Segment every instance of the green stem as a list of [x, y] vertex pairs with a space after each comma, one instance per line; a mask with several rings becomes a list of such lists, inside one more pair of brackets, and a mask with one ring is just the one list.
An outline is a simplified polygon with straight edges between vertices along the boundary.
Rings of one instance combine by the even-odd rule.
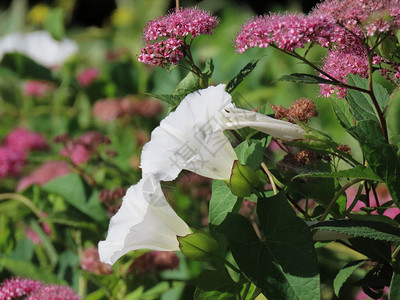
[[40, 219], [42, 218], [41, 211], [40, 209], [36, 207], [32, 201], [26, 197], [19, 194], [13, 193], [2, 193], [4, 194], [0, 194], [0, 201], [5, 200], [11, 200], [13, 199], [18, 201], [24, 204], [31, 209], [34, 214]]
[[346, 191], [346, 189], [358, 182], [363, 180], [361, 179], [354, 179], [346, 184], [336, 193], [327, 207], [324, 213], [321, 217], [319, 221], [319, 222], [323, 222], [331, 211], [331, 210], [333, 206], [336, 202], [339, 197]]
[[250, 280], [249, 282], [247, 282], [245, 289], [240, 299], [243, 300], [245, 300], [249, 291], [251, 284]]
[[261, 294], [261, 289], [257, 287], [256, 288], [253, 293], [250, 299], [248, 300], [255, 300], [258, 296], [259, 295]]
[[356, 195], [353, 201], [347, 210], [345, 211], [344, 216], [347, 217], [353, 209], [358, 201], [359, 200], [359, 196], [361, 195], [362, 190], [364, 186], [365, 181], [361, 183], [359, 187]]

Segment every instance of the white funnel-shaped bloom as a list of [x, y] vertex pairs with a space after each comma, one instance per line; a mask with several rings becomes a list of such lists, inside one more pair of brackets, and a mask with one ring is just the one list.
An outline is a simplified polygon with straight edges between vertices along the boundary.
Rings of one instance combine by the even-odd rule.
[[174, 211], [168, 203], [161, 189], [160, 183], [150, 175], [146, 175], [135, 185], [130, 187], [123, 199], [122, 205], [117, 213], [111, 218], [107, 237], [105, 241], [100, 241], [98, 246], [100, 259], [103, 262], [111, 264], [115, 263], [121, 256], [133, 250], [142, 249], [148, 249], [164, 251], [175, 251], [179, 250], [179, 246], [177, 236], [185, 236], [191, 233], [188, 226]]
[[300, 139], [304, 137], [305, 132], [299, 125], [295, 124], [285, 121], [277, 119], [252, 111], [237, 108], [234, 104], [230, 104], [224, 108], [223, 115], [225, 127], [227, 129], [239, 129], [245, 127], [250, 127], [265, 133], [272, 136], [279, 138], [283, 140], [287, 140]]
[[225, 84], [216, 86], [212, 86], [187, 95], [182, 101], [174, 112], [170, 113], [151, 134], [151, 140], [143, 148], [141, 159], [141, 167], [144, 173], [153, 174], [157, 180], [169, 181], [174, 180], [183, 169], [189, 170], [206, 177], [217, 179], [229, 179], [232, 166], [237, 157], [229, 141], [223, 133], [224, 126], [221, 117], [221, 112], [231, 101], [231, 96], [225, 92]]
[[0, 60], [3, 58], [4, 54], [16, 52], [20, 53], [30, 58], [40, 64], [49, 68], [52, 67], [56, 67], [62, 65], [67, 59], [78, 51], [78, 45], [73, 41], [68, 39], [64, 39], [61, 41], [57, 41], [51, 37], [51, 35], [46, 31], [35, 31], [37, 32], [25, 33], [13, 33], [0, 38]]

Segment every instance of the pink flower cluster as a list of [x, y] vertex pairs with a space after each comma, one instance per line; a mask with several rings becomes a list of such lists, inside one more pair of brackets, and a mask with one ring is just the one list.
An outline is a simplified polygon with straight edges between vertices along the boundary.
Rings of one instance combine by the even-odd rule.
[[14, 176], [18, 175], [21, 171], [26, 162], [26, 158], [27, 154], [31, 151], [39, 150], [43, 150], [47, 148], [47, 144], [45, 140], [42, 135], [30, 131], [24, 128], [16, 128], [9, 133], [3, 140], [0, 146], [0, 178], [8, 176]]
[[111, 274], [112, 272], [111, 266], [108, 264], [100, 262], [99, 256], [97, 248], [93, 247], [92, 247], [85, 249], [82, 254], [82, 258], [81, 259], [80, 264], [83, 270], [97, 275], [104, 275]]
[[97, 79], [100, 73], [100, 71], [96, 68], [87, 68], [78, 73], [77, 78], [79, 84], [83, 87], [88, 87], [93, 81]]
[[[184, 56], [185, 37], [190, 36], [192, 39], [202, 34], [211, 34], [213, 29], [218, 25], [218, 20], [208, 12], [194, 8], [185, 8], [180, 10], [171, 12], [165, 16], [152, 20], [147, 23], [143, 33], [143, 38], [148, 44], [141, 51], [138, 60], [146, 64], [155, 65], [163, 67], [173, 64], [177, 64]], [[153, 44], [148, 42], [159, 40]]]
[[70, 288], [66, 286], [57, 285], [49, 284], [45, 284], [42, 282], [30, 279], [15, 277], [17, 278], [12, 277], [4, 281], [0, 286], [0, 300], [17, 300], [23, 298], [29, 300], [80, 300], [77, 294]]
[[27, 96], [37, 97], [39, 98], [43, 97], [48, 94], [48, 93], [54, 89], [54, 85], [48, 82], [35, 80], [30, 80], [25, 83], [24, 88], [24, 94]]
[[61, 155], [67, 157], [71, 160], [73, 164], [77, 165], [85, 163], [90, 160], [92, 156], [96, 153], [99, 146], [103, 144], [110, 144], [110, 139], [97, 132], [93, 131], [90, 131], [75, 139], [73, 139], [67, 136], [61, 136], [55, 139], [56, 142], [63, 142], [65, 146], [60, 152]]
[[152, 251], [144, 254], [135, 259], [131, 267], [139, 274], [158, 273], [170, 269], [176, 269], [179, 265], [179, 258], [174, 252], [168, 251]]

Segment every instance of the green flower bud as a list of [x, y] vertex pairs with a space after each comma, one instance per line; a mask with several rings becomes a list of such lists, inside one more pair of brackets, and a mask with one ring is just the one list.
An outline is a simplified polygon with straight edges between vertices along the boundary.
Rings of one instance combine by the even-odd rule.
[[192, 259], [198, 261], [207, 261], [211, 260], [218, 249], [218, 245], [215, 239], [208, 234], [202, 231], [198, 231], [184, 236], [178, 236], [177, 238], [179, 243], [179, 247], [183, 254]]
[[250, 196], [255, 187], [259, 186], [259, 179], [257, 175], [254, 170], [247, 166], [242, 164], [237, 160], [235, 160], [233, 165], [231, 173], [231, 177], [227, 183], [231, 190], [232, 194], [233, 194], [239, 197], [245, 197]]

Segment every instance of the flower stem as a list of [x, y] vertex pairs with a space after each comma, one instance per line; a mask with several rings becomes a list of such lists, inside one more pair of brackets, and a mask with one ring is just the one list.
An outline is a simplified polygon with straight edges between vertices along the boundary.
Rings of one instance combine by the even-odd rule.
[[262, 161], [261, 166], [262, 168], [266, 174], [267, 175], [272, 187], [274, 194], [275, 196], [278, 193], [276, 185], [274, 181], [274, 178], [272, 174], [269, 170], [265, 163], [263, 162]]
[[327, 207], [325, 211], [321, 217], [319, 221], [319, 222], [323, 222], [331, 211], [331, 210], [333, 206], [341, 195], [345, 192], [346, 189], [358, 182], [362, 181], [362, 179], [354, 179], [346, 184], [336, 193]]
[[24, 204], [31, 209], [34, 214], [40, 219], [42, 218], [41, 212], [39, 208], [37, 208], [31, 200], [26, 197], [19, 194], [13, 193], [2, 193], [4, 194], [0, 194], [0, 201], [5, 200], [11, 200], [13, 199], [18, 201]]
[[249, 291], [251, 284], [251, 283], [249, 280], [246, 285], [245, 289], [241, 297], [240, 298], [241, 300], [245, 300]]

